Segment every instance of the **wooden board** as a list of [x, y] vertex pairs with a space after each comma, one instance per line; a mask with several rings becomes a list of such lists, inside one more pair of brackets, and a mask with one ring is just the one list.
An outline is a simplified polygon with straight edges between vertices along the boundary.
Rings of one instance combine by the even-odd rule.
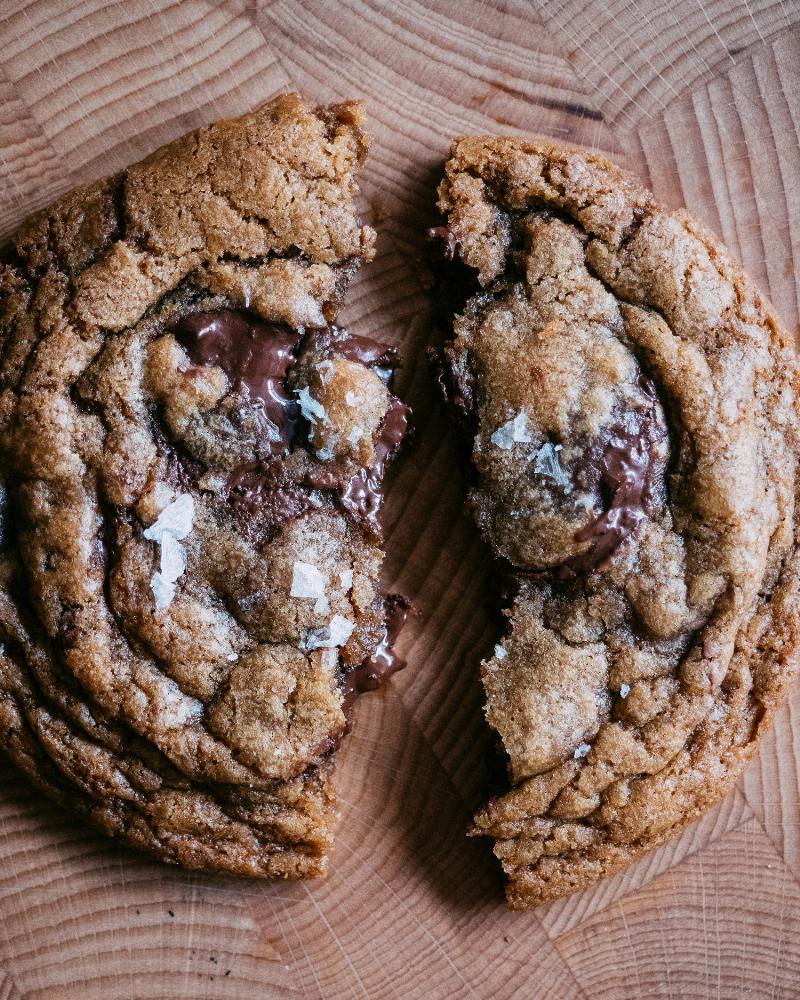
[[431, 337], [430, 302], [417, 281], [422, 229], [431, 219], [434, 189], [451, 136], [464, 132], [537, 131], [604, 149], [642, 174], [665, 200], [694, 209], [720, 234], [767, 289], [791, 329], [797, 329], [800, 249], [800, 5], [794, 0], [421, 1], [229, 0], [5, 0], [0, 10], [0, 236], [71, 185], [112, 171], [173, 137], [219, 116], [239, 113], [283, 89], [299, 89], [321, 102], [356, 96], [366, 98], [374, 142], [363, 180], [364, 211], [380, 232], [378, 260], [357, 279], [345, 313], [354, 331], [399, 344], [406, 362], [399, 386], [416, 410], [418, 440], [395, 472], [388, 510], [387, 584], [413, 597], [421, 612], [401, 640], [411, 666], [383, 693], [364, 697], [339, 775], [342, 817], [329, 880], [312, 884], [264, 885], [173, 870], [108, 843], [45, 801], [5, 767], [0, 775], [0, 1000], [327, 997], [655, 998], [800, 998], [800, 691], [782, 713], [736, 792], [678, 839], [621, 875], [567, 900], [522, 915], [506, 912], [489, 843], [466, 840], [463, 833], [486, 780], [482, 760], [490, 737], [482, 725], [477, 665], [495, 640], [485, 609], [487, 557], [462, 511], [454, 443], [423, 354]]

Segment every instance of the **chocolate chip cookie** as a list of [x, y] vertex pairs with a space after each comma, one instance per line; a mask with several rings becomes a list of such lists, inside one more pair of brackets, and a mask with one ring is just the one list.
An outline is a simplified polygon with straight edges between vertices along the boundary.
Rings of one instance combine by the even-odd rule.
[[355, 176], [367, 147], [357, 103], [317, 108], [290, 94], [245, 115], [189, 134], [114, 176], [73, 192], [25, 223], [3, 251], [0, 277], [0, 459], [2, 471], [0, 558], [0, 731], [7, 754], [38, 786], [109, 833], [174, 863], [252, 875], [298, 878], [323, 873], [336, 809], [330, 777], [354, 699], [400, 665], [391, 648], [407, 605], [380, 592], [382, 479], [407, 426], [408, 410], [391, 392], [392, 351], [333, 325], [349, 279], [373, 254], [374, 234], [355, 215]]
[[685, 211], [668, 211], [633, 177], [599, 156], [537, 139], [463, 138], [455, 142], [438, 195], [445, 224], [431, 231], [446, 300], [451, 302], [452, 338], [445, 349], [443, 380], [470, 439], [474, 480], [468, 503], [507, 583], [507, 632], [482, 667], [487, 716], [508, 769], [504, 790], [477, 813], [472, 834], [492, 836], [507, 879], [510, 906], [522, 909], [566, 894], [621, 868], [678, 832], [732, 788], [797, 670], [800, 619], [797, 517], [798, 383], [794, 351], [770, 306], [716, 238]]

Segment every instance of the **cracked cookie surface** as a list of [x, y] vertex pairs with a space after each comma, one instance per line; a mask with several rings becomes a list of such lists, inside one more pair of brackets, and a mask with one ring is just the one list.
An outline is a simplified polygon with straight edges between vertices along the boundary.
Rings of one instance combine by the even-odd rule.
[[490, 835], [507, 877], [507, 898], [518, 909], [556, 898], [611, 873], [672, 836], [732, 787], [797, 668], [798, 619], [797, 468], [797, 374], [794, 353], [771, 308], [717, 239], [685, 212], [665, 210], [637, 180], [597, 155], [535, 139], [462, 138], [453, 147], [437, 202], [447, 224], [428, 233], [439, 246], [443, 284], [456, 303], [443, 381], [469, 433], [475, 481], [468, 503], [511, 588], [507, 635], [482, 666], [487, 715], [507, 762], [509, 788], [477, 812], [472, 833]]
[[23, 224], [3, 252], [0, 274], [0, 455], [3, 481], [0, 550], [0, 731], [9, 756], [43, 789], [108, 832], [172, 862], [255, 875], [302, 877], [323, 873], [336, 810], [330, 776], [354, 695], [400, 665], [389, 650], [405, 604], [379, 593], [381, 481], [387, 459], [400, 444], [409, 411], [390, 392], [392, 351], [331, 325], [350, 277], [371, 256], [374, 233], [359, 222], [354, 208], [355, 174], [367, 151], [357, 103], [315, 108], [288, 94], [238, 119], [222, 121], [180, 139], [119, 174], [73, 192]]

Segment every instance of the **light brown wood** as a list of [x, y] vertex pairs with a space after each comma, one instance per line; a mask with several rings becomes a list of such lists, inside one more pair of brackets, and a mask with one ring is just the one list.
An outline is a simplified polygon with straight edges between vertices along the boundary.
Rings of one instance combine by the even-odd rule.
[[681, 837], [620, 876], [528, 915], [507, 913], [489, 844], [465, 839], [464, 830], [485, 782], [483, 760], [490, 738], [482, 723], [477, 665], [495, 639], [486, 608], [487, 557], [461, 510], [462, 492], [454, 442], [423, 354], [432, 338], [430, 303], [417, 278], [423, 226], [431, 221], [435, 185], [451, 136], [464, 132], [535, 131], [601, 148], [641, 173], [668, 203], [688, 205], [725, 239], [771, 295], [791, 330], [798, 325], [800, 238], [800, 7], [792, 0], [608, 0], [396, 2], [137, 0], [5, 0], [0, 17], [0, 236], [71, 185], [100, 176], [211, 118], [241, 112], [283, 89], [299, 89], [321, 102], [356, 96], [366, 98], [374, 142], [362, 184], [365, 213], [380, 231], [378, 258], [353, 287], [345, 317], [355, 331], [399, 344], [406, 362], [399, 386], [416, 410], [417, 442], [395, 472], [387, 514], [387, 584], [413, 597], [420, 610], [400, 642], [411, 666], [385, 692], [363, 698], [339, 774], [342, 817], [329, 880], [310, 884], [261, 884], [175, 871], [112, 845], [45, 801], [4, 765], [0, 775], [0, 1000], [325, 997], [668, 998], [800, 998], [800, 691], [782, 713], [736, 792]]

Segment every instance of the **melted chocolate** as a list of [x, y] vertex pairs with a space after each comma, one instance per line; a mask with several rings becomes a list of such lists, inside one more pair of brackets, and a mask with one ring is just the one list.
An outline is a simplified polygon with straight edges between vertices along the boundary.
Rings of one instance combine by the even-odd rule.
[[310, 331], [310, 344], [315, 353], [322, 354], [329, 353], [338, 357], [370, 367], [392, 363], [396, 349], [379, 343], [371, 338], [353, 335], [348, 330], [331, 325], [327, 327]]
[[608, 498], [608, 508], [593, 522], [576, 533], [575, 541], [592, 543], [586, 551], [570, 558], [561, 568], [562, 576], [586, 573], [602, 565], [645, 518], [653, 502], [659, 467], [658, 453], [667, 433], [658, 417], [656, 405], [657, 390], [650, 380], [640, 375], [639, 383], [648, 403], [630, 412], [627, 420], [614, 426], [603, 444], [600, 456], [592, 458], [577, 473], [577, 479], [586, 485], [588, 480], [594, 480], [601, 493]]
[[407, 430], [410, 413], [410, 408], [397, 399], [393, 399], [378, 432], [374, 445], [374, 461], [370, 468], [361, 468], [345, 485], [341, 495], [342, 506], [355, 517], [368, 523], [377, 534], [381, 535], [378, 514], [384, 497], [381, 488], [387, 460], [400, 444]]
[[251, 523], [257, 524], [259, 534], [268, 537], [278, 530], [285, 522], [322, 507], [324, 500], [314, 491], [299, 485], [276, 482], [275, 476], [258, 461], [237, 468], [228, 478], [225, 485], [231, 505]]
[[372, 657], [345, 673], [342, 678], [342, 708], [346, 721], [342, 729], [326, 737], [314, 750], [315, 755], [322, 756], [335, 752], [352, 726], [352, 709], [359, 695], [377, 689], [388, 676], [405, 668], [407, 662], [394, 652], [393, 646], [408, 618], [411, 608], [410, 603], [401, 595], [393, 594], [384, 598], [385, 619], [384, 624], [384, 634]]
[[460, 247], [459, 243], [452, 229], [447, 226], [438, 226], [430, 228], [425, 231], [426, 238], [434, 244], [438, 253], [442, 259], [448, 262], [453, 261], [459, 251]]
[[174, 328], [174, 335], [184, 347], [195, 365], [221, 367], [232, 381], [247, 387], [252, 401], [264, 414], [277, 431], [270, 442], [272, 454], [285, 451], [293, 439], [298, 419], [298, 404], [286, 395], [283, 382], [289, 367], [296, 362], [295, 353], [301, 337], [288, 327], [265, 321], [251, 314], [230, 308], [205, 312], [196, 312], [183, 317]]
[[343, 684], [343, 711], [348, 717], [358, 695], [378, 688], [387, 677], [405, 667], [407, 663], [395, 653], [393, 647], [409, 615], [410, 605], [406, 598], [395, 594], [384, 599], [385, 615], [384, 634], [373, 656], [357, 667], [344, 675]]
[[[241, 466], [228, 477], [226, 488], [232, 505], [247, 517], [260, 522], [259, 534], [266, 537], [286, 520], [323, 506], [326, 502], [320, 492], [335, 493], [335, 499], [348, 514], [370, 528], [379, 539], [381, 532], [378, 516], [383, 498], [381, 487], [387, 461], [399, 445], [407, 430], [410, 409], [393, 396], [374, 442], [374, 459], [370, 468], [360, 468], [348, 481], [323, 468], [312, 467], [300, 482], [281, 484], [278, 466], [256, 462]], [[343, 357], [369, 368], [391, 361], [394, 350], [369, 338], [353, 336], [346, 330], [331, 326], [309, 331], [303, 347], [315, 356]], [[218, 325], [220, 313], [198, 313], [189, 318], [201, 330], [200, 343], [211, 337], [204, 355], [210, 363], [231, 364], [217, 355], [228, 341], [214, 333]], [[288, 350], [288, 340], [271, 355], [275, 363], [268, 370], [275, 374], [282, 365], [284, 371], [295, 359]], [[290, 417], [284, 416], [283, 429], [292, 428], [287, 443], [293, 440], [295, 423], [300, 419], [295, 410]], [[245, 367], [249, 366], [254, 353], [247, 347], [253, 342], [245, 330], [246, 338], [242, 355]], [[226, 318], [223, 325], [225, 330], [242, 327]], [[274, 385], [271, 390], [274, 399], [278, 390], [285, 402], [294, 407]], [[235, 318], [240, 314], [222, 310]], [[262, 365], [259, 373], [268, 369]]]

